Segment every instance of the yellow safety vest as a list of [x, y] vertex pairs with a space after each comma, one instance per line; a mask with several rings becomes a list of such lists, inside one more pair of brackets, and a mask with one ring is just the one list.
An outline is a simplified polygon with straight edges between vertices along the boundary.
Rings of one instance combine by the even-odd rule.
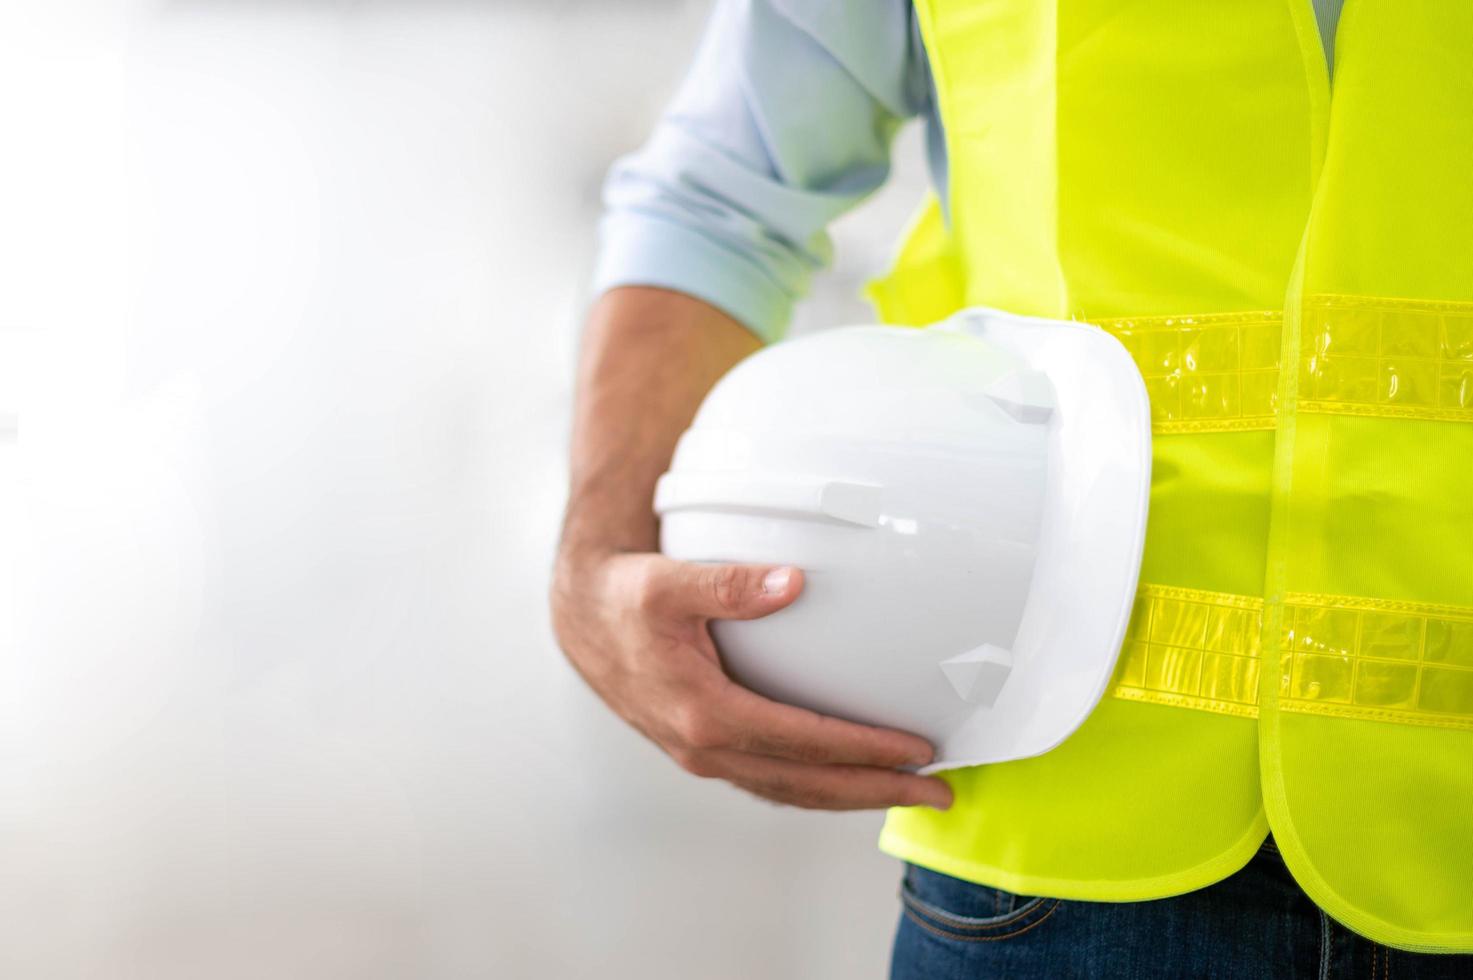
[[1119, 337], [1135, 356], [1151, 394], [1155, 429], [1151, 515], [1136, 613], [1110, 693], [1075, 736], [1044, 757], [950, 773], [958, 799], [951, 811], [892, 810], [880, 839], [886, 852], [953, 875], [1013, 891], [1087, 900], [1149, 900], [1208, 886], [1244, 865], [1271, 829], [1296, 880], [1323, 909], [1364, 936], [1409, 950], [1473, 952], [1473, 61], [1473, 4], [1457, 0], [1349, 0], [1338, 33], [1333, 91], [1308, 0], [1243, 0], [1223, 6], [1164, 0], [917, 0], [950, 152], [949, 222], [931, 202], [873, 297], [889, 322], [927, 323], [971, 303], [1095, 323]]

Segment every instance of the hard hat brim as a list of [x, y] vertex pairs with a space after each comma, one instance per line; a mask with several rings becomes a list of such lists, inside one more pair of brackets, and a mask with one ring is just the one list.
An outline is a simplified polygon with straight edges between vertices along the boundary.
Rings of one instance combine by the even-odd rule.
[[976, 709], [937, 746], [937, 761], [923, 772], [1026, 758], [1050, 751], [1078, 729], [1103, 696], [1113, 675], [1132, 612], [1146, 530], [1151, 477], [1151, 426], [1149, 401], [1144, 383], [1130, 355], [1116, 338], [1089, 324], [1029, 318], [981, 308], [962, 311], [940, 328], [963, 331], [1011, 352], [1051, 381], [1057, 402], [1049, 426], [1049, 473], [1037, 562], [1012, 657], [1011, 672], [992, 705]]

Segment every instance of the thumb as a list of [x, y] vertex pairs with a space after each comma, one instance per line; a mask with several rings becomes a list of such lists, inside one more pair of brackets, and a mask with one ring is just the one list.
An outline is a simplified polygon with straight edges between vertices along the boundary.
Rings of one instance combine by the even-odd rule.
[[788, 605], [797, 598], [803, 587], [803, 574], [799, 569], [788, 566], [735, 565], [688, 565], [690, 574], [684, 577], [680, 604], [684, 611], [699, 617], [723, 619], [754, 619], [770, 614]]

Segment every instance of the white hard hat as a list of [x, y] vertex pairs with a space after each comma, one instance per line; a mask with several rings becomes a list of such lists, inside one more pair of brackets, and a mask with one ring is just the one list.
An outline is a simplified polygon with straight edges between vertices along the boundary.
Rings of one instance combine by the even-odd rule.
[[788, 564], [805, 570], [805, 590], [791, 606], [761, 620], [713, 622], [713, 634], [727, 670], [736, 680], [769, 697], [854, 721], [916, 732], [937, 747], [933, 770], [1029, 757], [1054, 748], [1081, 724], [1106, 690], [1131, 613], [1145, 532], [1150, 479], [1150, 412], [1144, 384], [1127, 351], [1108, 333], [1088, 325], [971, 309], [929, 329], [865, 326], [830, 330], [766, 348], [739, 364], [710, 391], [658, 485], [655, 502], [665, 554], [686, 561]]

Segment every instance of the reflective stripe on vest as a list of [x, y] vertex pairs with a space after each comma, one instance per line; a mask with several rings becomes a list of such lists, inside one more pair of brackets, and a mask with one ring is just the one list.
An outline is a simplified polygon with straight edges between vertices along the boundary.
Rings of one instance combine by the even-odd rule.
[[1296, 881], [1331, 915], [1380, 942], [1413, 950], [1473, 952], [1473, 424], [1473, 87], [1462, 55], [1473, 48], [1473, 6], [1428, 0], [1349, 0], [1338, 34], [1334, 102], [1312, 12], [1305, 0], [1242, 0], [1220, 16], [1167, 0], [917, 0], [948, 143], [951, 227], [932, 203], [873, 297], [888, 322], [927, 323], [969, 303], [1098, 323], [1132, 350], [1152, 397], [1155, 433], [1152, 507], [1138, 609], [1111, 693], [1074, 737], [1041, 758], [949, 773], [958, 801], [948, 813], [893, 810], [880, 840], [885, 851], [960, 877], [1025, 893], [1098, 900], [1150, 899], [1205, 886], [1238, 870], [1271, 827]]
[[[1281, 649], [1289, 651], [1288, 669], [1280, 678], [1279, 710], [1399, 723], [1473, 730], [1473, 607], [1453, 607], [1351, 597], [1290, 594]], [[1112, 693], [1123, 699], [1249, 717], [1258, 717], [1262, 598], [1147, 585], [1142, 588]]]
[[[1280, 676], [1281, 710], [1473, 730], [1473, 607], [1439, 606], [1362, 597], [1290, 595], [1283, 648], [1290, 651], [1289, 669]], [[1473, 304], [1316, 295], [1304, 301], [1307, 333], [1300, 365], [1299, 412], [1473, 421]], [[1096, 321], [1131, 351], [1151, 392], [1154, 429], [1159, 434], [1273, 427], [1282, 316], [1277, 310]], [[1112, 693], [1125, 699], [1257, 718], [1262, 598], [1144, 584]]]
[[[1473, 420], [1473, 304], [1343, 296], [1313, 296], [1304, 301], [1309, 333], [1300, 362], [1300, 411], [1446, 420]], [[1274, 428], [1282, 323], [1281, 310], [1215, 314], [1090, 320], [1120, 339], [1136, 360], [1151, 396], [1154, 431], [1160, 434]]]

